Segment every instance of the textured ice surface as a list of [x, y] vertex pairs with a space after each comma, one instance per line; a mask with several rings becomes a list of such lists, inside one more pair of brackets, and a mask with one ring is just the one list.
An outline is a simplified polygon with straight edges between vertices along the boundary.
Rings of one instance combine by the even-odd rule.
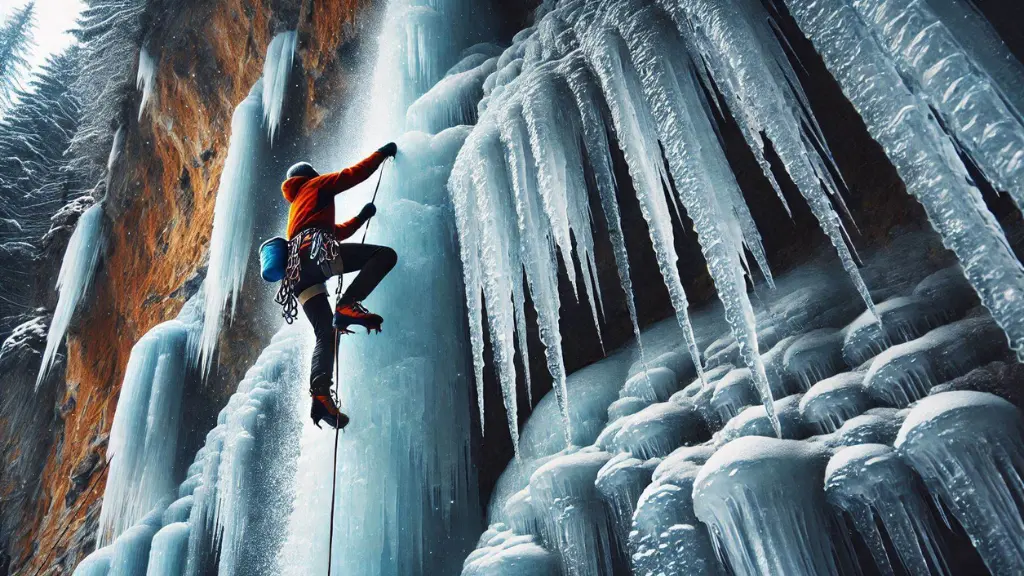
[[737, 438], [745, 436], [762, 436], [774, 438], [779, 437], [787, 439], [804, 439], [807, 435], [799, 409], [802, 395], [792, 395], [775, 401], [774, 406], [780, 425], [781, 436], [776, 431], [770, 419], [763, 406], [750, 406], [728, 421], [715, 437], [716, 442], [725, 443]]
[[259, 79], [253, 86], [248, 95], [236, 108], [233, 114], [229, 146], [220, 179], [214, 210], [213, 228], [211, 233], [209, 263], [205, 282], [206, 296], [204, 325], [201, 340], [201, 356], [204, 372], [208, 372], [212, 365], [214, 351], [218, 342], [225, 309], [230, 301], [232, 316], [241, 289], [252, 250], [258, 195], [256, 191], [259, 183], [258, 150], [265, 137], [262, 130], [263, 114], [263, 80]]
[[878, 401], [894, 407], [904, 407], [926, 395], [932, 387], [964, 374], [977, 367], [1008, 356], [1004, 333], [986, 316], [977, 316], [935, 329], [918, 339], [890, 348], [875, 358], [868, 370], [864, 385], [869, 394]]
[[406, 123], [409, 129], [422, 131], [433, 134], [454, 126], [475, 124], [477, 119], [477, 105], [483, 95], [483, 84], [486, 78], [496, 70], [497, 58], [491, 58], [463, 71], [449, 74], [414, 103], [408, 110]]
[[738, 414], [746, 407], [755, 405], [760, 401], [753, 384], [749, 369], [743, 368], [732, 370], [715, 384], [714, 393], [711, 399], [711, 405], [720, 423], [725, 423]]
[[783, 363], [785, 370], [796, 378], [803, 390], [807, 390], [817, 382], [834, 375], [846, 367], [842, 352], [843, 338], [843, 332], [830, 329], [823, 328], [803, 334], [789, 346], [784, 355]]
[[544, 537], [560, 554], [564, 573], [568, 576], [591, 576], [612, 575], [616, 561], [615, 526], [611, 513], [595, 486], [598, 473], [611, 459], [611, 455], [598, 451], [582, 451], [553, 459], [536, 471], [530, 479], [530, 493], [541, 520]]
[[179, 576], [185, 573], [187, 558], [190, 526], [184, 520], [167, 524], [156, 533], [153, 537], [151, 545], [146, 576]]
[[944, 574], [948, 572], [941, 548], [943, 542], [940, 536], [937, 520], [924, 497], [918, 490], [919, 482], [910, 468], [891, 447], [879, 444], [865, 444], [839, 450], [830, 460], [826, 471], [825, 488], [827, 498], [830, 503], [848, 513], [869, 548], [877, 566], [885, 573], [893, 574], [893, 561], [886, 549], [882, 536], [882, 530], [896, 552], [897, 559], [910, 574]]
[[934, 308], [929, 301], [923, 298], [911, 296], [892, 298], [875, 306], [877, 317], [869, 312], [861, 315], [844, 329], [843, 356], [849, 366], [858, 366], [890, 347], [918, 337], [952, 319]]
[[103, 204], [98, 202], [82, 214], [70, 239], [58, 275], [56, 287], [59, 295], [48, 334], [39, 374], [36, 383], [37, 390], [51, 367], [58, 350], [63, 341], [75, 311], [91, 284], [105, 244]]
[[621, 393], [623, 397], [631, 396], [643, 399], [650, 403], [667, 401], [672, 395], [680, 389], [681, 383], [675, 372], [668, 368], [662, 367], [654, 367], [634, 375], [626, 381]]
[[557, 576], [561, 574], [557, 557], [534, 542], [534, 537], [516, 535], [509, 530], [495, 535], [467, 557], [461, 576]]
[[959, 318], [978, 303], [977, 295], [965, 277], [963, 270], [959, 265], [954, 265], [938, 271], [923, 279], [913, 290], [913, 295], [928, 300], [936, 309], [949, 318]]
[[110, 565], [109, 576], [137, 576], [141, 574], [146, 574], [152, 540], [159, 527], [144, 522], [140, 523], [126, 530], [111, 546], [112, 551]]
[[873, 407], [875, 403], [863, 388], [865, 372], [848, 372], [831, 377], [816, 383], [801, 399], [799, 409], [804, 422], [818, 433], [825, 434], [835, 432], [847, 421]]
[[623, 418], [615, 423], [618, 431], [609, 442], [609, 448], [621, 452], [627, 452], [642, 460], [664, 456], [680, 446], [696, 443], [707, 439], [708, 435], [704, 422], [694, 406], [669, 402], [652, 405], [632, 415]]
[[645, 488], [650, 484], [652, 475], [660, 460], [655, 459], [644, 461], [623, 453], [615, 456], [600, 470], [595, 481], [595, 486], [611, 509], [617, 535], [616, 540], [621, 552], [625, 557], [633, 516], [637, 502]]
[[829, 453], [824, 446], [796, 441], [757, 437], [743, 437], [726, 444], [702, 467], [694, 482], [693, 497], [696, 516], [710, 527], [716, 547], [727, 560], [733, 572], [740, 575], [775, 574], [819, 576], [840, 573], [839, 565], [833, 554], [830, 513], [822, 487]]
[[107, 576], [109, 573], [113, 549], [109, 546], [98, 549], [87, 556], [74, 570], [73, 576]]
[[138, 61], [136, 85], [138, 90], [142, 92], [139, 107], [138, 119], [141, 119], [152, 96], [155, 86], [158, 63], [154, 59], [146, 47], [140, 49]]
[[298, 35], [296, 31], [286, 31], [276, 34], [267, 49], [262, 78], [263, 86], [262, 100], [263, 106], [263, 119], [267, 129], [269, 138], [272, 142], [280, 125], [282, 112], [290, 81], [290, 74], [293, 66], [295, 53], [298, 43]]
[[[1024, 307], [1020, 304], [1024, 289], [1024, 269], [1010, 248], [1003, 233], [957, 154], [952, 141], [921, 94], [905, 83], [891, 57], [850, 5], [843, 0], [785, 0], [791, 13], [864, 121], [869, 133], [882, 147], [910, 192], [923, 206], [932, 225], [942, 238], [944, 245], [956, 254], [968, 279], [997, 323], [1007, 334], [1011, 347], [1019, 358], [1024, 358]], [[946, 47], [923, 40], [915, 46], [928, 59]], [[969, 90], [974, 87], [966, 82], [959, 88]], [[943, 74], [936, 74], [936, 83], [944, 81]]]
[[182, 415], [181, 406], [191, 362], [195, 355], [190, 346], [202, 329], [202, 291], [183, 306], [177, 319], [156, 326], [135, 344], [129, 358], [111, 428], [106, 457], [110, 462], [99, 523], [99, 543], [106, 545], [150, 511], [159, 501], [174, 494], [177, 488], [174, 473]]
[[623, 417], [628, 416], [637, 412], [648, 406], [651, 402], [647, 400], [639, 398], [627, 396], [613, 402], [608, 408], [608, 422], [611, 423]]
[[930, 492], [949, 509], [971, 538], [987, 567], [993, 574], [1012, 574], [1024, 571], [1024, 519], [1021, 504], [1024, 500], [1024, 421], [1019, 409], [1001, 398], [985, 393], [961, 391], [938, 394], [923, 399], [911, 410], [899, 432], [895, 445], [900, 454], [922, 477]]

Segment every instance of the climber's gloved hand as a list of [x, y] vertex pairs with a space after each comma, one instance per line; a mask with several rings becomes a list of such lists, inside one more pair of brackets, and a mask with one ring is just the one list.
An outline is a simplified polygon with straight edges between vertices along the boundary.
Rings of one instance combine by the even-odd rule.
[[379, 149], [378, 151], [387, 157], [392, 157], [396, 156], [398, 149], [397, 144], [393, 142], [390, 142]]
[[377, 210], [374, 203], [367, 203], [362, 209], [358, 215], [358, 219], [363, 222], [367, 221], [376, 215]]

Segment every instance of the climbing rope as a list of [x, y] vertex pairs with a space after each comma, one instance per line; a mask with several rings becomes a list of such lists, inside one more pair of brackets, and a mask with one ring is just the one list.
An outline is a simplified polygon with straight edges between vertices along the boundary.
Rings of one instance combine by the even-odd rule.
[[[339, 435], [340, 431], [336, 426], [335, 430], [334, 451], [332, 470], [332, 488], [329, 533], [328, 564], [327, 576], [331, 576], [332, 568], [334, 520], [335, 516], [336, 486]], [[332, 396], [336, 406], [340, 407], [340, 400], [339, 387], [340, 377], [339, 354], [339, 331], [335, 327], [334, 334], [334, 363], [335, 375]], [[382, 164], [377, 184], [371, 202], [375, 203], [383, 178], [384, 170]], [[369, 228], [370, 221], [367, 221], [363, 237], [360, 243], [365, 244]], [[339, 298], [341, 294], [343, 282], [339, 276], [336, 292]]]

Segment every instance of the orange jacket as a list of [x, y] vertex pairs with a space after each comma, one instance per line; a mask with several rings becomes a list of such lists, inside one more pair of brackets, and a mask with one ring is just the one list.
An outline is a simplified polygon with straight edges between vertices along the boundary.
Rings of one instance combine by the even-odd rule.
[[299, 176], [288, 179], [282, 185], [283, 196], [290, 204], [287, 236], [289, 240], [304, 229], [317, 228], [328, 230], [333, 226], [340, 241], [353, 235], [363, 223], [357, 217], [340, 224], [336, 224], [334, 197], [368, 179], [387, 158], [382, 152], [375, 152], [365, 159], [353, 166], [338, 172], [323, 175], [312, 178]]

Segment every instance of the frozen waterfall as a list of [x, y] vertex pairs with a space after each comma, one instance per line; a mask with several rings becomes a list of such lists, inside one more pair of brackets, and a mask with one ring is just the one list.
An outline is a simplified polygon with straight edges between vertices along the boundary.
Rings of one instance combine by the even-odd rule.
[[74, 314], [81, 300], [90, 287], [105, 245], [103, 203], [99, 202], [82, 213], [68, 244], [58, 276], [56, 286], [59, 296], [47, 337], [47, 341], [36, 383], [37, 390], [47, 374], [63, 341]]

